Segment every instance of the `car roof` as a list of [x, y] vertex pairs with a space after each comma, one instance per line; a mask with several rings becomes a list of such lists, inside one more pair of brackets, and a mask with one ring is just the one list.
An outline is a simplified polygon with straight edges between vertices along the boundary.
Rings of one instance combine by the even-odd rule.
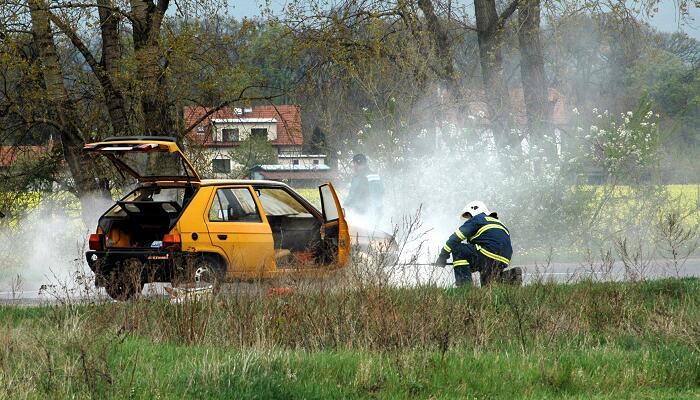
[[272, 186], [289, 187], [288, 185], [282, 182], [269, 180], [256, 180], [234, 179], [201, 179], [201, 186], [210, 186], [233, 185], [241, 185], [264, 186]]

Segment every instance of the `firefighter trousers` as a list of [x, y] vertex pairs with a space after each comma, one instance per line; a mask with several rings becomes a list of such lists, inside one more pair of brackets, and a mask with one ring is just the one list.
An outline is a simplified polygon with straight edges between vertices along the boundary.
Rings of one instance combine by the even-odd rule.
[[477, 250], [473, 244], [467, 243], [460, 243], [452, 247], [452, 254], [456, 286], [462, 286], [471, 283], [472, 280], [471, 276], [472, 272], [480, 272], [480, 280], [481, 286], [485, 286], [498, 277], [505, 267], [507, 266], [500, 262], [487, 257]]

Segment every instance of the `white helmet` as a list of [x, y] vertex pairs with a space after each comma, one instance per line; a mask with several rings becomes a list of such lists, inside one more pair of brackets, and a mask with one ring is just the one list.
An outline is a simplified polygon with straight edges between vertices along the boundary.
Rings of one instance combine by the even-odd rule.
[[472, 217], [484, 212], [488, 216], [490, 212], [482, 201], [472, 201], [465, 205], [464, 209], [462, 211], [461, 217], [467, 219], [471, 218], [466, 216], [467, 212]]

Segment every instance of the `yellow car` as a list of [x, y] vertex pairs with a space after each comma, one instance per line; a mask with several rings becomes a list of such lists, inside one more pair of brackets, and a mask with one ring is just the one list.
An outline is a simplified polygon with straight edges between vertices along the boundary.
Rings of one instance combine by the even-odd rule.
[[227, 180], [201, 179], [172, 138], [156, 137], [109, 138], [108, 140], [84, 145], [84, 151], [107, 157], [122, 171], [131, 175], [139, 181], [138, 187], [117, 202], [100, 217], [96, 233], [89, 236], [89, 249], [86, 254], [89, 266], [96, 275], [96, 286], [103, 286], [112, 298], [123, 300], [141, 292], [144, 284], [150, 282], [208, 282], [213, 284], [225, 281], [266, 279], [289, 275], [316, 276], [347, 266], [349, 259], [350, 239], [347, 225], [339, 199], [331, 183], [319, 186], [322, 210], [316, 208], [286, 184], [273, 181]]

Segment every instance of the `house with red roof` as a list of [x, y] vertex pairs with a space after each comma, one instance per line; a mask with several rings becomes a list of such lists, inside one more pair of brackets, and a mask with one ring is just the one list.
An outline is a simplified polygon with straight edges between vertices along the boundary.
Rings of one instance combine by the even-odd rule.
[[48, 144], [44, 146], [28, 145], [4, 146], [0, 146], [0, 171], [9, 169], [13, 164], [19, 161], [26, 161], [37, 160], [53, 149], [53, 142], [51, 139]]
[[[260, 105], [247, 108], [228, 107], [217, 110], [200, 106], [190, 106], [183, 109], [184, 124], [192, 129], [188, 134], [192, 144], [202, 147], [215, 175], [221, 176], [231, 172], [233, 166], [230, 155], [231, 150], [237, 148], [245, 140], [252, 137], [266, 138], [277, 152], [277, 165], [289, 165], [289, 168], [271, 167], [275, 170], [274, 179], [283, 180], [305, 179], [308, 175], [318, 179], [319, 174], [325, 176], [328, 172], [325, 155], [311, 155], [303, 154], [304, 139], [302, 134], [301, 111], [299, 105]], [[258, 167], [256, 176], [261, 176], [263, 172]], [[264, 171], [268, 166], [262, 166]]]

